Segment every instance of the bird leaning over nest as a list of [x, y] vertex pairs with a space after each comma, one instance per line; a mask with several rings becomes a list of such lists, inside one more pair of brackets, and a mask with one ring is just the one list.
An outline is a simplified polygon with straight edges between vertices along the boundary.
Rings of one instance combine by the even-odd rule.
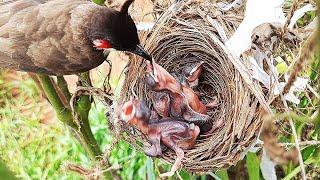
[[[47, 75], [54, 75], [58, 76], [58, 80], [63, 75], [77, 74], [86, 72], [100, 65], [105, 61], [110, 50], [115, 50], [131, 52], [142, 57], [147, 60], [151, 60], [151, 57], [140, 44], [136, 26], [128, 12], [128, 8], [132, 4], [134, 0], [126, 0], [123, 4], [119, 11], [84, 0], [9, 0], [0, 3], [0, 68], [9, 69], [28, 72], [31, 77], [37, 84], [40, 89], [42, 89], [41, 83], [35, 73]], [[78, 85], [83, 86], [91, 86], [90, 76], [86, 75], [87, 78], [79, 77]], [[77, 91], [74, 96], [80, 96], [81, 92]], [[63, 98], [59, 95], [64, 100], [69, 98]], [[71, 100], [77, 99], [74, 97]]]
[[107, 7], [97, 5], [89, 1], [81, 0], [50, 0], [46, 1], [40, 0], [11, 0], [0, 3], [0, 68], [6, 68], [21, 71], [40, 73], [50, 75], [63, 75], [74, 74], [88, 71], [98, 66], [105, 61], [106, 58], [103, 52], [107, 49], [112, 49], [131, 52], [140, 56], [151, 61], [151, 56], [146, 52], [140, 44], [135, 24], [128, 13], [128, 9], [134, 0], [126, 0], [119, 11], [114, 10]]

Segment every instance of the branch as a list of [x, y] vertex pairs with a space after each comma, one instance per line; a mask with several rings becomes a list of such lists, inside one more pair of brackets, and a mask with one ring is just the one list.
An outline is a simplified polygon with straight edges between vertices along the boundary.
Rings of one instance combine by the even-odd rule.
[[63, 76], [57, 76], [57, 84], [60, 89], [66, 98], [68, 102], [70, 102], [71, 96], [70, 92], [68, 88], [68, 85], [66, 81]]
[[[88, 117], [90, 109], [91, 109], [91, 97], [88, 95], [80, 95], [80, 97], [79, 98], [75, 104], [75, 118], [79, 119], [80, 131], [82, 135], [83, 133], [86, 143], [90, 145], [90, 149], [95, 156], [96, 159], [104, 163], [100, 163], [101, 167], [108, 166], [110, 167], [110, 164], [107, 158], [109, 157], [103, 157], [103, 154], [97, 142], [92, 133]], [[85, 72], [85, 73], [80, 74], [80, 86], [91, 86], [91, 84], [89, 72]], [[108, 171], [104, 171], [105, 178], [110, 179], [117, 177], [117, 175], [112, 172]], [[77, 93], [74, 94], [77, 96]]]
[[57, 118], [62, 122], [73, 128], [75, 128], [77, 127], [74, 121], [73, 122], [73, 117], [71, 111], [65, 107], [58, 94], [55, 89], [52, 81], [50, 77], [46, 75], [39, 74], [38, 77], [43, 90], [47, 97], [49, 101], [55, 110], [57, 115]]
[[[91, 152], [95, 157], [98, 160], [102, 154], [102, 152], [96, 140], [95, 139], [91, 130], [88, 117], [91, 106], [90, 96], [88, 95], [81, 95], [75, 104], [75, 117], [78, 121], [80, 126], [79, 129], [84, 138], [85, 141], [89, 144]], [[89, 73], [87, 72], [81, 74], [81, 78], [86, 82], [80, 82], [81, 85], [86, 83], [90, 85]]]
[[[91, 103], [89, 97], [90, 96], [81, 96], [75, 107], [77, 115], [73, 116], [71, 109], [66, 108], [64, 104], [59, 96], [55, 87], [56, 86], [49, 76], [40, 74], [38, 76], [42, 89], [46, 95], [49, 101], [55, 110], [58, 119], [65, 124], [66, 124], [72, 128], [76, 134], [76, 136], [80, 137], [80, 141], [89, 155], [97, 160], [99, 160], [102, 155], [100, 148], [93, 135], [90, 127], [88, 117], [89, 111], [91, 107]], [[105, 172], [104, 174], [106, 179], [113, 179], [111, 172]], [[75, 123], [74, 117], [80, 122], [79, 125]], [[65, 86], [64, 82], [60, 80], [60, 85]], [[63, 90], [65, 94], [66, 89]]]
[[298, 75], [304, 68], [304, 65], [306, 61], [308, 61], [313, 52], [314, 48], [315, 49], [317, 44], [316, 33], [317, 32], [314, 32], [306, 41], [304, 44], [296, 61], [296, 63], [293, 68], [291, 73], [285, 86], [282, 93], [285, 94], [287, 94], [294, 83], [295, 82]]
[[[304, 180], [306, 180], [306, 175], [305, 168], [301, 152], [301, 149], [299, 145], [300, 143], [295, 127], [294, 123], [292, 119], [293, 118], [287, 118], [288, 120], [293, 134], [295, 146], [298, 152], [298, 159], [301, 171], [301, 178]], [[286, 112], [290, 112], [289, 106], [288, 105], [284, 97], [284, 93], [280, 93], [280, 98], [285, 108]], [[273, 76], [276, 80], [275, 82], [276, 86], [279, 86], [278, 77], [278, 76], [273, 69], [274, 68], [271, 68], [271, 71]], [[270, 67], [273, 67], [272, 66], [270, 62], [271, 61], [267, 61], [268, 66]], [[285, 89], [287, 85], [288, 87], [288, 82], [285, 87]], [[289, 87], [290, 89], [290, 84]]]

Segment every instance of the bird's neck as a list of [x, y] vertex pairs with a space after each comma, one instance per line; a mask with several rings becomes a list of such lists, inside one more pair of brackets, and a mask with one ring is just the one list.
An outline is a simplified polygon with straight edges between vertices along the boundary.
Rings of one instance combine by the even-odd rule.
[[137, 121], [136, 125], [140, 130], [143, 134], [147, 135], [148, 134], [149, 126], [148, 122], [142, 120], [138, 120], [140, 121]]
[[117, 12], [115, 10], [104, 7], [97, 7], [95, 12], [91, 14], [90, 21], [89, 19], [90, 22], [88, 26], [88, 30], [89, 36], [91, 39], [91, 40], [102, 39], [106, 39], [104, 38], [110, 34], [107, 33], [109, 33], [114, 25], [114, 24], [111, 22], [116, 21], [116, 14]]

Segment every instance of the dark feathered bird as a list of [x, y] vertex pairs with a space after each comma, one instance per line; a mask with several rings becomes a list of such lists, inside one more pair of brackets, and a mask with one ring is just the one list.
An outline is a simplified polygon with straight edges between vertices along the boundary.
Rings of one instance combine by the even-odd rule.
[[128, 9], [133, 0], [127, 0], [123, 5], [120, 11], [97, 5], [89, 1], [81, 0], [50, 0], [46, 1], [42, 0], [11, 0], [0, 2], [0, 67], [23, 71], [49, 74], [50, 75], [60, 75], [73, 74], [87, 71], [100, 65], [105, 59], [103, 54], [103, 50], [110, 48], [122, 51], [129, 51], [150, 60], [150, 55], [144, 51], [140, 45], [136, 27], [132, 19], [128, 13]]

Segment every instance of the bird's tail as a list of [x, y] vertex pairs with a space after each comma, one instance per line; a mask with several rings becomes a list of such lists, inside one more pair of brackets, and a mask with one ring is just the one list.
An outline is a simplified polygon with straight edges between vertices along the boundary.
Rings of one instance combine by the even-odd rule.
[[133, 0], [126, 0], [122, 6], [120, 12], [124, 14], [127, 14], [128, 13], [128, 9], [130, 5], [135, 1]]

